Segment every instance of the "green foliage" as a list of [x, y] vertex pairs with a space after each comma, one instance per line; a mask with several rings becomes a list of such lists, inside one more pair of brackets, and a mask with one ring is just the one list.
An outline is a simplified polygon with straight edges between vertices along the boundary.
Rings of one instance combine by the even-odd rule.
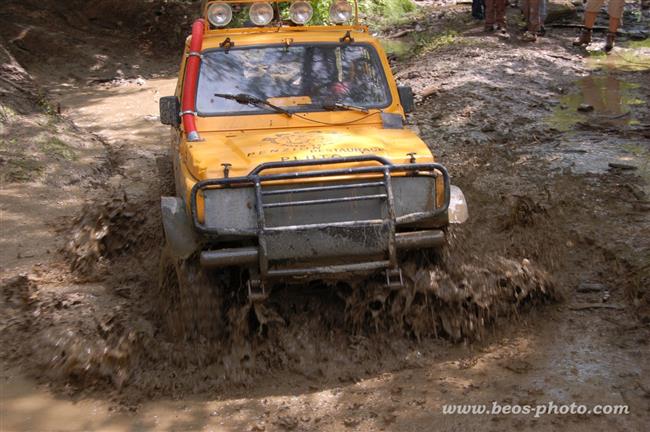
[[407, 13], [415, 11], [416, 7], [412, 0], [359, 0], [359, 4], [360, 12], [370, 20], [372, 21], [395, 22], [399, 21], [405, 13]]
[[37, 96], [37, 100], [36, 103], [46, 115], [54, 116], [53, 115], [57, 114], [57, 112], [56, 108], [48, 99], [43, 93], [39, 92]]
[[311, 24], [320, 25], [324, 25], [328, 23], [329, 19], [329, 9], [331, 5], [331, 2], [322, 0], [312, 0], [311, 3], [314, 10], [314, 15], [312, 19]]
[[11, 107], [1, 104], [0, 105], [0, 123], [8, 122], [16, 116], [16, 112]]
[[53, 156], [57, 158], [61, 158], [66, 160], [71, 161], [77, 160], [78, 156], [72, 147], [55, 137], [53, 137], [41, 145], [42, 151], [49, 155]]
[[35, 159], [27, 158], [26, 159], [10, 160], [7, 163], [0, 171], [0, 179], [3, 183], [24, 182], [32, 181], [41, 175], [44, 169], [42, 165]]
[[635, 41], [631, 41], [628, 45], [632, 48], [650, 48], [650, 39], [644, 39], [646, 40]]
[[[411, 0], [359, 0], [359, 14], [367, 20], [370, 24], [377, 23], [388, 24], [398, 22], [405, 14], [416, 10], [416, 4]], [[309, 24], [312, 25], [324, 25], [329, 24], [329, 11], [332, 1], [330, 0], [310, 0], [314, 13], [313, 17]], [[243, 27], [248, 20], [248, 6], [233, 9], [233, 21], [230, 27]], [[289, 12], [290, 2], [280, 3], [280, 16], [285, 20], [289, 20]]]
[[457, 42], [458, 32], [453, 30], [448, 30], [446, 32], [432, 36], [428, 38], [425, 35], [422, 40], [417, 42], [418, 52], [423, 53], [434, 51], [438, 49], [446, 46], [451, 45]]

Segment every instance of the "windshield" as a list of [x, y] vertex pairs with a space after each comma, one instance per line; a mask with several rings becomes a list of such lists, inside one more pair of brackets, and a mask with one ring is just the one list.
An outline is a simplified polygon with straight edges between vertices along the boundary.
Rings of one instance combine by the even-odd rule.
[[320, 44], [316, 45], [273, 46], [242, 48], [233, 48], [228, 51], [216, 50], [204, 52], [197, 92], [197, 110], [202, 116], [219, 115], [235, 115], [245, 113], [273, 112], [268, 107], [247, 105], [213, 96], [215, 93], [228, 94], [245, 94], [259, 98], [292, 111], [322, 110], [325, 104], [334, 102], [365, 108], [384, 108], [390, 104], [390, 93], [378, 55], [373, 47], [368, 45], [346, 44]]

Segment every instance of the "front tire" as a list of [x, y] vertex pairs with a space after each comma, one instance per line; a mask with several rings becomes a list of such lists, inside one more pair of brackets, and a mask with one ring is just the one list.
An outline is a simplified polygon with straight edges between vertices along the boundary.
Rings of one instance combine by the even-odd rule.
[[194, 255], [184, 260], [174, 258], [166, 245], [161, 252], [157, 299], [162, 326], [172, 339], [179, 340], [218, 339], [222, 335], [224, 327], [223, 316], [223, 284], [215, 275], [208, 272], [200, 266], [198, 256]]

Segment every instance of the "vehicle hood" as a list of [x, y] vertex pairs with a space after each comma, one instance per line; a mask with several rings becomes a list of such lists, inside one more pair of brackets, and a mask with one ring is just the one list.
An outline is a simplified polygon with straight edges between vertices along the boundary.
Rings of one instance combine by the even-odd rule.
[[[334, 158], [361, 155], [375, 155], [384, 157], [395, 163], [408, 163], [410, 159], [409, 153], [414, 153], [418, 163], [434, 162], [434, 158], [427, 145], [414, 133], [407, 129], [386, 129], [366, 126], [332, 130], [314, 129], [272, 130], [232, 133], [220, 133], [210, 132], [202, 133], [203, 142], [186, 142], [185, 159], [188, 169], [196, 179], [221, 178], [225, 175], [222, 164], [230, 164], [230, 177], [247, 176], [254, 168], [263, 163], [279, 161]], [[354, 166], [369, 164], [365, 162]]]

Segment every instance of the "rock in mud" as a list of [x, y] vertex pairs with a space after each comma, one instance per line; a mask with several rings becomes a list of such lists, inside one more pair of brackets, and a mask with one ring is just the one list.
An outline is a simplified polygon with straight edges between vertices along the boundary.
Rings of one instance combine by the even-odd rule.
[[583, 282], [578, 286], [577, 291], [579, 293], [590, 293], [601, 292], [605, 291], [605, 286], [599, 283], [585, 282]]
[[638, 169], [639, 168], [633, 165], [615, 162], [610, 162], [609, 164], [608, 162], [608, 167], [613, 170], [629, 171], [633, 171]]
[[514, 358], [516, 359], [511, 359], [507, 361], [500, 364], [502, 367], [513, 372], [517, 374], [523, 374], [529, 372], [533, 368], [532, 364], [527, 361], [520, 359]]
[[569, 0], [550, 0], [548, 4], [547, 16], [545, 20], [545, 24], [554, 23], [560, 21], [565, 21], [570, 20], [576, 18], [577, 14], [577, 9], [575, 5]]

